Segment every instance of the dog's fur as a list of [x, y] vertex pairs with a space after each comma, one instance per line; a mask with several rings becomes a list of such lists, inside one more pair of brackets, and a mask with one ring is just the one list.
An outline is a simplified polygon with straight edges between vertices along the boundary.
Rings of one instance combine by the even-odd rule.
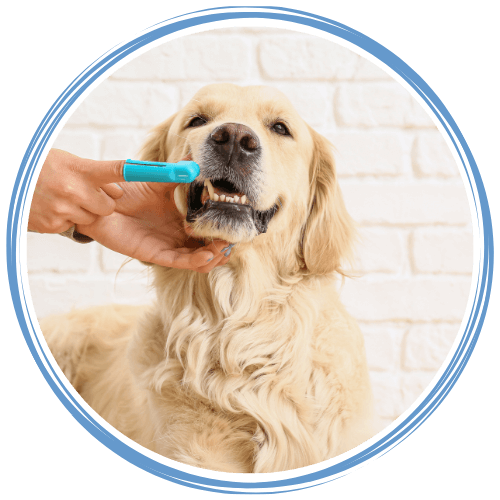
[[[279, 208], [263, 234], [231, 226], [191, 223], [199, 237], [217, 237], [236, 243], [229, 262], [207, 274], [152, 266], [158, 303], [146, 310], [124, 306], [99, 307], [42, 320], [43, 333], [61, 369], [88, 404], [116, 429], [143, 446], [172, 459], [193, 466], [228, 472], [271, 472], [297, 468], [323, 461], [355, 447], [372, 436], [371, 395], [362, 333], [340, 303], [337, 290], [344, 260], [349, 257], [354, 231], [339, 189], [330, 144], [302, 120], [282, 93], [265, 87], [240, 87], [233, 85], [213, 85], [203, 88], [184, 109], [154, 129], [143, 151], [143, 160], [178, 161], [188, 153], [200, 164], [203, 178], [207, 136], [218, 126], [227, 122], [245, 124], [260, 139], [261, 157], [256, 165], [254, 209], [267, 210], [276, 203]], [[292, 135], [278, 135], [271, 127], [278, 120], [287, 124]], [[185, 127], [190, 118], [202, 113], [207, 121], [202, 127]], [[175, 193], [180, 211], [186, 211], [186, 190], [182, 188]]]

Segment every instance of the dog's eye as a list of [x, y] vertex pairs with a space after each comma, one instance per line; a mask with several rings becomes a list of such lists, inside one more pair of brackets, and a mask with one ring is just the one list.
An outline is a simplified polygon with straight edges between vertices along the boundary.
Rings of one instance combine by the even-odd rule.
[[288, 129], [284, 123], [280, 122], [276, 122], [271, 128], [273, 131], [281, 135], [291, 135]]
[[189, 122], [188, 127], [197, 127], [202, 126], [207, 123], [207, 120], [204, 118], [200, 116], [196, 116]]

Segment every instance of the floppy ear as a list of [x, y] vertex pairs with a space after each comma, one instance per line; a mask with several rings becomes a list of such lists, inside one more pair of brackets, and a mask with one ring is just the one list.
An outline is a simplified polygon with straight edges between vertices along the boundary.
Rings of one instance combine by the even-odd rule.
[[176, 113], [155, 127], [150, 131], [147, 139], [140, 152], [140, 157], [142, 161], [155, 161], [166, 162], [168, 157], [167, 144], [167, 138], [169, 130], [176, 116]]
[[355, 235], [354, 222], [347, 212], [338, 183], [332, 149], [332, 145], [322, 136], [310, 128], [314, 144], [314, 149], [310, 172], [311, 179], [310, 188], [309, 215], [303, 233], [303, 242], [302, 249], [305, 265], [311, 274], [317, 274], [322, 275], [334, 272], [345, 274], [342, 269], [342, 264], [351, 259], [353, 242]]

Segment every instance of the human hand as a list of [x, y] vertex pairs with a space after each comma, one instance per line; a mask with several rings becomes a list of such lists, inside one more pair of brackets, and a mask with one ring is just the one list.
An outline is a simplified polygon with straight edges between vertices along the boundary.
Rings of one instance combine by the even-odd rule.
[[[37, 183], [31, 207], [28, 228], [37, 232], [59, 233], [75, 226], [77, 231], [92, 238], [110, 249], [136, 259], [164, 266], [196, 270], [200, 272], [207, 272], [219, 265], [225, 264], [230, 258], [224, 254], [229, 243], [219, 240], [206, 244], [190, 237], [173, 200], [173, 192], [177, 184], [155, 183], [124, 183], [122, 174], [124, 161], [96, 161], [80, 158], [60, 150], [50, 150]], [[120, 181], [120, 185], [112, 184]]]
[[191, 237], [189, 229], [185, 227], [183, 218], [176, 208], [173, 194], [177, 184], [169, 183], [156, 183], [135, 182], [131, 183], [119, 183], [123, 190], [123, 196], [117, 200], [114, 213], [105, 217], [100, 217], [88, 225], [77, 225], [75, 230], [94, 239], [112, 250], [145, 262], [155, 263], [163, 266], [195, 270], [199, 272], [208, 272], [217, 266], [228, 262], [230, 256], [225, 254], [230, 243], [222, 240], [214, 240], [207, 244]]
[[115, 200], [122, 196], [123, 191], [112, 182], [123, 180], [121, 173], [124, 162], [116, 161], [101, 162], [80, 158], [64, 151], [51, 149], [44, 164], [36, 185], [29, 216], [28, 229], [41, 233], [62, 233], [76, 224], [90, 224], [100, 216], [106, 216], [112, 214], [115, 208]]

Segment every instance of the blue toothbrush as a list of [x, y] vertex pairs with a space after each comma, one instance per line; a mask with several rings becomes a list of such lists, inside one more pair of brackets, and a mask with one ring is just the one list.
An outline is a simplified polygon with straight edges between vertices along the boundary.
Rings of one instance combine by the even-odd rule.
[[176, 163], [155, 162], [143, 161], [138, 161], [129, 159], [124, 163], [123, 176], [126, 182], [151, 182], [174, 183], [190, 183], [199, 175], [200, 171], [199, 165], [192, 161], [180, 161]]

